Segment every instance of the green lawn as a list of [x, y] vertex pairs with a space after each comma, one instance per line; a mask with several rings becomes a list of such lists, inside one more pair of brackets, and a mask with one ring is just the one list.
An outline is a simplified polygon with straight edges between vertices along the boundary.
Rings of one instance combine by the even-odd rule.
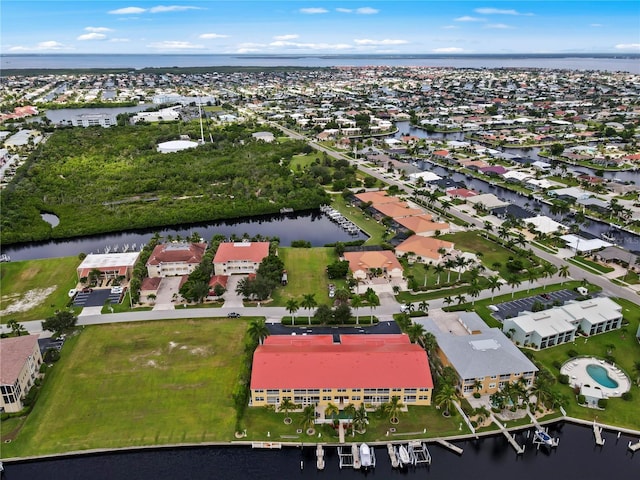
[[633, 271], [627, 271], [627, 273], [623, 276], [616, 278], [628, 284], [632, 284], [634, 285], [640, 283], [640, 278], [637, 272]]
[[304, 170], [307, 167], [313, 164], [317, 160], [321, 158], [321, 154], [318, 152], [314, 152], [309, 154], [302, 154], [294, 155], [291, 160], [290, 165], [291, 170], [295, 172]]
[[371, 218], [364, 215], [363, 211], [361, 209], [348, 205], [344, 198], [340, 195], [334, 195], [332, 198], [332, 206], [344, 216], [354, 223], [365, 232], [369, 235], [369, 239], [364, 243], [367, 245], [378, 245], [385, 241], [387, 237], [385, 234], [387, 228], [382, 224], [377, 222]]
[[[299, 302], [302, 300], [303, 295], [313, 293], [318, 304], [323, 303], [329, 303], [328, 290], [329, 283], [334, 283], [338, 289], [346, 282], [334, 280], [330, 282], [326, 273], [326, 267], [338, 259], [334, 249], [329, 247], [309, 248], [302, 248], [280, 247], [278, 251], [287, 271], [288, 285], [284, 287], [278, 287], [272, 296], [274, 301], [269, 306], [285, 306], [288, 299], [294, 299]], [[296, 315], [301, 315], [302, 311]]]
[[27, 456], [90, 449], [191, 442], [226, 441], [233, 439], [235, 416], [231, 395], [241, 367], [244, 338], [249, 318], [238, 319], [158, 321], [86, 327], [78, 336], [69, 339], [62, 351], [62, 358], [49, 372], [42, 391], [31, 414], [15, 440], [9, 444], [3, 444], [2, 457]]
[[[56, 309], [64, 308], [69, 301], [68, 291], [77, 285], [76, 267], [81, 263], [77, 257], [56, 258], [0, 263], [1, 307], [0, 315], [2, 323], [6, 323], [9, 319], [14, 319], [20, 322], [24, 321], [44, 319], [52, 315]], [[23, 310], [18, 308], [18, 302], [32, 306]]]
[[608, 266], [602, 265], [598, 263], [577, 255], [569, 259], [570, 262], [574, 264], [583, 268], [587, 267], [586, 270], [594, 270], [600, 273], [609, 273], [615, 270], [613, 268]]

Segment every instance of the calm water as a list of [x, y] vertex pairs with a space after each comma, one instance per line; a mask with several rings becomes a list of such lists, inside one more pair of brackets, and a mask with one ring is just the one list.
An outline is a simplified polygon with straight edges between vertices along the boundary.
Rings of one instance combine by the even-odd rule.
[[[345, 479], [376, 478], [429, 478], [441, 480], [469, 478], [535, 480], [576, 479], [585, 480], [611, 478], [617, 480], [638, 479], [640, 474], [640, 455], [626, 451], [628, 442], [638, 440], [624, 434], [618, 440], [615, 432], [603, 432], [606, 443], [603, 447], [595, 447], [592, 431], [587, 427], [565, 424], [551, 430], [552, 436], [561, 438], [559, 447], [549, 453], [543, 448], [536, 450], [524, 433], [517, 433], [518, 442], [526, 444], [525, 454], [518, 457], [502, 435], [475, 441], [453, 442], [464, 449], [463, 456], [459, 456], [437, 445], [429, 445], [432, 461], [432, 466], [411, 468], [404, 471], [392, 470], [385, 447], [375, 447], [377, 465], [375, 469], [366, 473], [349, 469], [339, 470], [336, 448], [326, 449], [326, 466], [324, 472], [318, 472], [315, 465], [315, 447], [288, 448], [278, 451], [253, 450], [243, 447], [205, 447], [129, 452], [67, 458], [5, 465], [5, 480], [30, 480], [44, 478], [51, 480], [108, 480], [131, 479], [141, 480], [170, 479], [249, 479], [256, 480], [301, 478]], [[300, 460], [304, 461], [304, 470], [300, 469]]]
[[56, 124], [64, 122], [70, 122], [79, 115], [92, 114], [108, 114], [117, 115], [123, 113], [133, 113], [145, 110], [152, 105], [135, 105], [137, 106], [125, 107], [85, 108], [65, 109], [46, 110], [45, 116], [53, 123]]
[[261, 55], [156, 55], [141, 54], [135, 55], [48, 54], [44, 55], [33, 54], [28, 55], [2, 55], [1, 69], [26, 69], [43, 68], [47, 69], [70, 68], [127, 68], [138, 69], [148, 67], [262, 66], [289, 66], [312, 67], [353, 66], [423, 66], [465, 68], [536, 68], [582, 70], [620, 71], [640, 73], [640, 55], [608, 56], [595, 54], [566, 56], [560, 55], [463, 55], [456, 56], [438, 55], [284, 55], [277, 56]]
[[177, 235], [187, 237], [196, 232], [208, 242], [215, 234], [222, 234], [228, 237], [234, 234], [240, 238], [245, 234], [251, 237], [259, 234], [266, 237], [279, 237], [281, 246], [289, 246], [294, 240], [306, 240], [311, 242], [313, 246], [320, 246], [338, 241], [349, 241], [369, 238], [363, 233], [354, 236], [349, 234], [318, 211], [308, 211], [283, 215], [263, 216], [193, 225], [91, 236], [58, 241], [36, 242], [28, 244], [8, 246], [1, 251], [10, 256], [12, 261], [69, 256], [74, 256], [80, 253], [105, 253], [105, 248], [110, 247], [113, 252], [116, 245], [120, 252], [126, 244], [132, 247], [135, 243], [138, 249], [147, 242], [157, 230], [164, 238], [170, 235], [175, 239]]

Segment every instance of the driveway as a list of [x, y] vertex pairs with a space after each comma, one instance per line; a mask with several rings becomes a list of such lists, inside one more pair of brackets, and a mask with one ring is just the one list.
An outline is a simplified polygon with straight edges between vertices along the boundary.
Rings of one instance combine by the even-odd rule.
[[180, 284], [182, 277], [177, 276], [175, 277], [169, 277], [163, 278], [159, 285], [156, 296], [155, 304], [153, 309], [155, 310], [174, 309], [173, 299], [173, 295], [179, 293]]
[[228, 280], [225, 294], [223, 296], [225, 301], [223, 307], [224, 308], [242, 308], [243, 306], [242, 296], [236, 293], [236, 288], [240, 279], [245, 278], [247, 275], [231, 275]]

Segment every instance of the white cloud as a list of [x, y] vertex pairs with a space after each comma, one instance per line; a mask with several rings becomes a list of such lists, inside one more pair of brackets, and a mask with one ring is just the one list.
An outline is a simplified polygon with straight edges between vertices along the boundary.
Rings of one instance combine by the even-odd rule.
[[446, 25], [442, 27], [442, 29], [449, 30], [457, 29], [461, 28], [459, 26], [451, 25]]
[[43, 41], [45, 42], [40, 42], [35, 46], [31, 47], [27, 46], [14, 46], [8, 49], [11, 51], [38, 51], [57, 50], [70, 49], [65, 45], [56, 41]]
[[110, 14], [126, 15], [131, 14], [138, 14], [142, 13], [146, 11], [144, 8], [136, 7], [124, 7], [126, 8], [122, 8], [114, 10], [107, 12]]
[[182, 50], [197, 49], [201, 49], [205, 48], [204, 45], [192, 44], [191, 42], [179, 41], [164, 41], [160, 42], [154, 42], [146, 46], [156, 49], [169, 50]]
[[296, 34], [286, 34], [284, 35], [278, 35], [273, 37], [275, 41], [276, 40], [281, 41], [292, 40], [300, 37]]
[[500, 23], [496, 24], [488, 24], [484, 26], [484, 28], [491, 29], [514, 29], [515, 27]]
[[482, 22], [487, 20], [481, 18], [468, 16], [463, 16], [461, 17], [455, 18], [454, 21], [461, 22]]
[[226, 38], [229, 36], [228, 35], [212, 33], [206, 33], [199, 35], [200, 40], [201, 39], [209, 39]]
[[356, 13], [359, 14], [366, 15], [375, 14], [379, 13], [379, 10], [369, 7], [364, 7], [356, 9]]
[[358, 45], [371, 45], [375, 46], [384, 45], [399, 45], [406, 44], [409, 42], [405, 40], [395, 39], [385, 39], [381, 40], [365, 39], [354, 39], [354, 43]]
[[172, 12], [176, 11], [199, 10], [203, 10], [203, 8], [194, 6], [181, 6], [175, 5], [167, 6], [159, 5], [149, 9], [149, 12], [154, 13]]
[[353, 11], [352, 9], [342, 8], [336, 8], [336, 11], [342, 13], [352, 13]]
[[526, 16], [533, 16], [533, 13], [521, 13], [515, 10], [511, 9], [507, 9], [485, 8], [478, 8], [474, 10], [477, 13], [485, 15], [503, 15]]
[[269, 44], [270, 47], [283, 47], [299, 49], [314, 50], [342, 50], [354, 48], [350, 45], [346, 44], [338, 44], [316, 43], [302, 43], [282, 41], [276, 41]]
[[432, 49], [434, 53], [460, 53], [464, 51], [464, 49], [457, 47], [443, 47], [441, 48]]
[[112, 29], [105, 27], [85, 27], [84, 30], [89, 32], [93, 32], [102, 33], [114, 31]]
[[106, 34], [93, 32], [91, 33], [83, 34], [77, 37], [77, 40], [81, 41], [96, 40], [103, 40], [106, 38]]
[[240, 54], [247, 53], [254, 53], [262, 51], [267, 45], [263, 44], [249, 42], [245, 42], [238, 45], [236, 53]]
[[320, 14], [329, 13], [327, 12], [329, 11], [324, 8], [316, 8], [310, 7], [312, 8], [301, 8], [299, 11], [304, 14]]
[[619, 44], [615, 45], [615, 48], [619, 50], [640, 50], [640, 43], [633, 43], [631, 44]]
[[113, 38], [108, 40], [110, 41], [108, 42], [117, 43], [125, 43], [130, 41], [130, 39], [126, 38]]

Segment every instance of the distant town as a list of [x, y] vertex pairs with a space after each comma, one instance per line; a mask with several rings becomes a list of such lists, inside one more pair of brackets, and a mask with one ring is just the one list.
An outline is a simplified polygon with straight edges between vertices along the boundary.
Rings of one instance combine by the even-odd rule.
[[[260, 449], [317, 442], [317, 469], [324, 469], [324, 447], [337, 447], [341, 468], [375, 468], [373, 445], [385, 445], [393, 468], [431, 463], [428, 442], [436, 441], [460, 454], [446, 439], [501, 433], [520, 456], [526, 445], [513, 431], [531, 426], [536, 448], [563, 448], [545, 426], [564, 419], [593, 427], [595, 445], [604, 445], [603, 428], [639, 436], [640, 355], [640, 76], [632, 73], [546, 69], [471, 69], [371, 66], [367, 67], [239, 69], [235, 71], [101, 72], [4, 76], [0, 85], [0, 200], [2, 204], [2, 339], [0, 345], [3, 459], [76, 451], [152, 445], [244, 442]], [[288, 217], [298, 238], [285, 244], [278, 236], [241, 232], [204, 238], [199, 232], [213, 222], [250, 218], [267, 225]], [[104, 235], [104, 249], [23, 261], [18, 256], [38, 242], [76, 242], [93, 235]], [[322, 246], [315, 242], [314, 223], [302, 224], [308, 211], [341, 234]], [[144, 244], [116, 243], [114, 238], [133, 229], [146, 229]], [[65, 403], [68, 392], [78, 392], [72, 412]], [[140, 431], [130, 432], [129, 418], [140, 419]], [[166, 233], [187, 226], [189, 236]]]

